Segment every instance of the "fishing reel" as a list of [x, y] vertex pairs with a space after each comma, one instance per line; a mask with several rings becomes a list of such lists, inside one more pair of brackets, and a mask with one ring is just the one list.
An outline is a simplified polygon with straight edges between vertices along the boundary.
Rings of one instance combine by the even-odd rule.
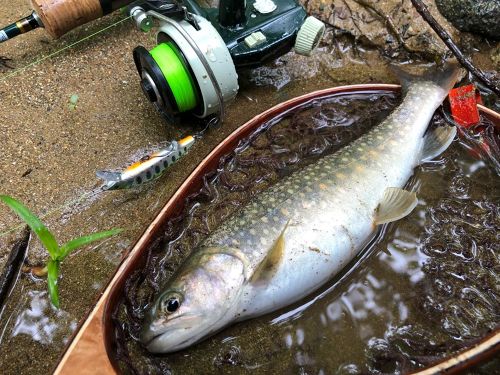
[[226, 104], [234, 98], [239, 90], [237, 70], [259, 66], [286, 53], [294, 47], [297, 53], [308, 55], [319, 44], [325, 28], [323, 23], [313, 17], [308, 17], [303, 7], [294, 0], [257, 0], [249, 6], [245, 0], [219, 0], [217, 8], [200, 6], [195, 0], [178, 1], [172, 0], [138, 1], [127, 7], [139, 30], [148, 32], [156, 20], [159, 26], [156, 39], [158, 45], [149, 51], [141, 45], [135, 48], [133, 54], [144, 94], [167, 120], [175, 123], [185, 116], [219, 120], [223, 118]]

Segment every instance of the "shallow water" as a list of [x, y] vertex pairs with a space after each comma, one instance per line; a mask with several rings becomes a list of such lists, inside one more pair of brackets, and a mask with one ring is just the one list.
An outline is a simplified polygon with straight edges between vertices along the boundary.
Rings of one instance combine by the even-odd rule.
[[[55, 367], [78, 322], [85, 317], [123, 256], [183, 180], [208, 152], [238, 126], [278, 102], [318, 89], [347, 84], [375, 82], [395, 83], [396, 79], [388, 70], [384, 59], [375, 48], [357, 43], [342, 30], [329, 28], [322, 47], [312, 57], [301, 57], [290, 53], [263, 68], [240, 75], [240, 91], [235, 101], [227, 109], [227, 118], [223, 126], [206, 133], [203, 141], [195, 145], [186, 158], [174, 166], [156, 182], [137, 190], [103, 193], [97, 193], [96, 169], [123, 167], [135, 157], [163, 142], [181, 137], [197, 129], [192, 125], [173, 126], [163, 121], [140, 91], [131, 50], [140, 43], [149, 49], [154, 46], [153, 33], [145, 34], [138, 31], [116, 13], [81, 27], [55, 41], [40, 29], [2, 44], [0, 50], [0, 130], [3, 136], [0, 170], [0, 193], [15, 196], [41, 215], [60, 242], [95, 231], [119, 227], [127, 229], [120, 236], [75, 252], [63, 263], [60, 282], [61, 310], [57, 311], [48, 304], [45, 280], [21, 274], [5, 307], [0, 313], [0, 366], [2, 374], [45, 374]], [[4, 205], [0, 205], [0, 268], [18, 235], [19, 221]], [[26, 0], [14, 0], [0, 3], [0, 18], [4, 24], [29, 14], [29, 5]], [[221, 372], [233, 370], [226, 362], [238, 363], [240, 349], [221, 346], [220, 339], [212, 353], [199, 351], [215, 357]], [[38, 265], [46, 260], [47, 253], [36, 239], [31, 239], [27, 263]], [[471, 46], [480, 68], [491, 71], [490, 46]], [[180, 358], [175, 372], [192, 371]], [[256, 367], [265, 362], [258, 355], [267, 356], [255, 348]], [[268, 318], [264, 318], [261, 331], [272, 332]], [[70, 108], [70, 97], [79, 96], [76, 108]], [[11, 69], [1, 65], [3, 57], [9, 58]], [[262, 340], [247, 332], [247, 342]], [[488, 106], [498, 109], [498, 101], [488, 100]], [[166, 263], [167, 270], [175, 269], [177, 263]], [[415, 66], [423, 63], [413, 60], [403, 63]], [[211, 370], [211, 357], [202, 360]], [[86, 37], [105, 28], [105, 32], [90, 38]], [[280, 330], [272, 338], [281, 343]], [[246, 346], [245, 355], [253, 353]], [[285, 167], [280, 173], [289, 173]], [[242, 365], [234, 369], [241, 372]], [[62, 48], [61, 54], [53, 55]]]
[[[424, 366], [468, 345], [500, 324], [499, 250], [500, 208], [499, 175], [495, 173], [495, 160], [477, 158], [479, 138], [464, 135], [436, 160], [418, 167], [408, 185], [418, 193], [419, 205], [408, 217], [384, 227], [343, 272], [317, 292], [298, 303], [266, 316], [237, 324], [190, 348], [174, 354], [162, 356], [150, 355], [135, 342], [145, 306], [187, 255], [214, 228], [251, 197], [282, 177], [345, 145], [384, 118], [399, 101], [393, 94], [344, 96], [327, 100], [268, 124], [240, 145], [235, 154], [222, 160], [218, 172], [207, 176], [205, 187], [195, 196], [190, 198], [183, 215], [171, 221], [150, 251], [145, 269], [134, 273], [128, 282], [123, 302], [116, 311], [117, 357], [123, 369], [130, 372], [189, 374], [212, 373], [315, 373], [320, 374], [401, 373]], [[444, 120], [438, 113], [433, 125], [443, 124]], [[499, 140], [493, 136], [491, 150]]]

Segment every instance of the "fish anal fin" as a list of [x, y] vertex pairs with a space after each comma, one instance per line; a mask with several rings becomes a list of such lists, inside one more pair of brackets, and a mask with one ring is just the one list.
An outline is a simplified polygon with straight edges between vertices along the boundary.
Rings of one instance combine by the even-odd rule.
[[250, 280], [251, 283], [255, 284], [268, 281], [274, 276], [283, 258], [285, 250], [285, 233], [288, 227], [290, 220], [285, 225], [282, 231], [269, 250], [266, 256], [262, 261], [257, 267]]
[[408, 215], [416, 207], [418, 200], [415, 193], [399, 188], [390, 187], [385, 190], [383, 198], [376, 209], [374, 223], [377, 225], [392, 222], [400, 219]]
[[429, 161], [438, 156], [446, 150], [452, 142], [457, 132], [456, 127], [452, 126], [439, 126], [432, 130], [427, 133], [424, 138], [424, 145], [422, 151], [421, 162], [425, 162]]

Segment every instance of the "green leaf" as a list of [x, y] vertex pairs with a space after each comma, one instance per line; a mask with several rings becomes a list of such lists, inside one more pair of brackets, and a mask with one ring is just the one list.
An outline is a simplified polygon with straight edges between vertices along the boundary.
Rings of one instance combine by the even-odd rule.
[[112, 236], [119, 233], [123, 231], [123, 229], [114, 229], [112, 230], [100, 232], [85, 236], [80, 237], [69, 241], [60, 247], [59, 252], [58, 250], [57, 260], [61, 261], [64, 260], [67, 255], [72, 251], [77, 248], [84, 246], [93, 242], [99, 240]]
[[52, 259], [56, 258], [58, 251], [58, 245], [56, 240], [54, 236], [35, 214], [34, 214], [26, 207], [14, 198], [4, 195], [0, 195], [0, 200], [4, 202], [11, 209], [35, 232], [46, 249], [49, 253]]
[[59, 273], [59, 261], [55, 261], [51, 259], [47, 265], [48, 270], [47, 277], [48, 289], [51, 301], [54, 307], [59, 308], [59, 303], [58, 288], [57, 284]]

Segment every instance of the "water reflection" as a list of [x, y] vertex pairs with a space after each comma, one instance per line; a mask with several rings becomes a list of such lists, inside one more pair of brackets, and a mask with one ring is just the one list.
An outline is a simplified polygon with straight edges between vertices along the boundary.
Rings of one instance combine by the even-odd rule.
[[48, 344], [52, 343], [55, 337], [62, 332], [68, 334], [65, 327], [69, 326], [72, 333], [76, 327], [76, 321], [70, 319], [70, 315], [66, 312], [62, 310], [57, 310], [54, 315], [51, 310], [53, 309], [48, 298], [47, 292], [43, 291], [35, 291], [31, 290], [26, 293], [26, 299], [23, 304], [25, 307], [17, 316], [14, 326], [12, 330], [11, 337], [23, 335], [27, 335], [33, 340], [43, 344]]

